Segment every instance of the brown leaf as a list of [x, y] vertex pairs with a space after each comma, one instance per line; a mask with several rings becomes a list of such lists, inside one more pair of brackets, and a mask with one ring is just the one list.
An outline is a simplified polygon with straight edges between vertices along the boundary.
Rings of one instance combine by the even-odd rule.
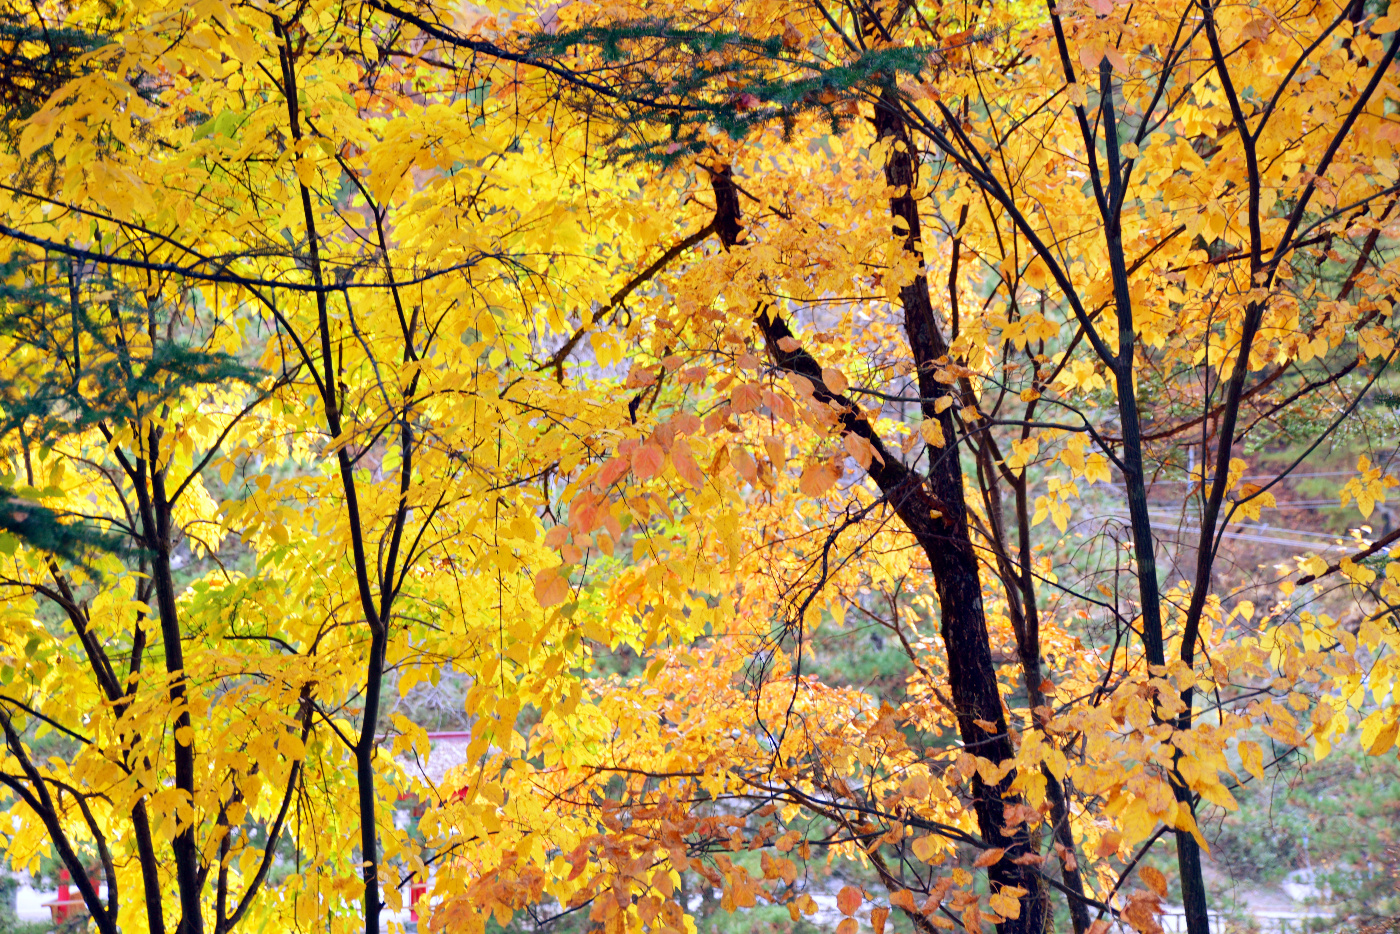
[[1157, 920], [1161, 910], [1159, 897], [1155, 893], [1136, 891], [1129, 896], [1127, 904], [1122, 913], [1122, 917], [1136, 930], [1144, 934], [1162, 934], [1162, 929]]
[[794, 24], [784, 18], [784, 28], [782, 36], [782, 42], [785, 48], [791, 49], [800, 46], [804, 40], [804, 37]]

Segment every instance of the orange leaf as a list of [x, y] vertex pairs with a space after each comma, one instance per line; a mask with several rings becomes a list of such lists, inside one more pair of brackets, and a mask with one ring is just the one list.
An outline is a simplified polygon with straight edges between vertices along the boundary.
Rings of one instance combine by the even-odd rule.
[[1165, 898], [1167, 894], [1167, 881], [1162, 872], [1149, 865], [1144, 865], [1138, 869], [1139, 878], [1153, 891], [1159, 896]]
[[762, 388], [759, 383], [747, 382], [735, 386], [731, 391], [731, 405], [734, 413], [744, 413], [752, 411], [758, 408], [762, 400]]
[[847, 378], [839, 369], [827, 367], [822, 369], [822, 380], [828, 390], [832, 393], [838, 395], [843, 394], [849, 386]]
[[815, 497], [821, 495], [831, 488], [837, 479], [834, 472], [828, 464], [810, 464], [804, 469], [799, 482], [799, 488], [805, 495]]
[[608, 488], [625, 474], [629, 465], [626, 458], [619, 456], [609, 459], [600, 470], [595, 481], [601, 488]]
[[786, 460], [786, 445], [782, 437], [774, 435], [764, 436], [763, 443], [765, 450], [773, 464], [775, 470], [782, 470]]
[[739, 475], [747, 482], [752, 485], [757, 485], [758, 479], [758, 469], [757, 464], [751, 453], [745, 448], [736, 446], [731, 451], [731, 461]]
[[986, 851], [979, 855], [973, 864], [975, 868], [983, 868], [993, 865], [1002, 859], [1005, 853], [1004, 848], [994, 848]]
[[854, 915], [864, 900], [863, 892], [859, 889], [851, 886], [844, 886], [837, 895], [837, 905], [842, 914], [849, 916]]
[[632, 453], [632, 473], [636, 474], [638, 480], [646, 480], [659, 474], [666, 461], [666, 454], [661, 449], [661, 445], [651, 444], [644, 444]]
[[845, 918], [837, 925], [836, 934], [857, 934], [859, 928], [858, 923], [854, 918]]
[[868, 469], [872, 461], [873, 447], [867, 440], [856, 434], [847, 432], [843, 437], [843, 445], [847, 453], [855, 459], [862, 469]]
[[657, 380], [657, 374], [654, 368], [635, 366], [628, 375], [625, 386], [630, 389], [654, 385]]
[[890, 899], [890, 904], [894, 907], [901, 908], [908, 911], [912, 911], [916, 910], [913, 894], [910, 890], [904, 889], [900, 889], [891, 894]]
[[683, 440], [677, 440], [671, 451], [671, 459], [677, 473], [685, 482], [698, 489], [703, 486], [704, 476], [689, 447], [688, 443]]
[[569, 584], [567, 578], [561, 575], [558, 568], [548, 568], [541, 571], [536, 575], [534, 583], [534, 591], [537, 601], [542, 608], [547, 608], [554, 605], [562, 603], [566, 600], [570, 592]]
[[1096, 848], [1096, 855], [1100, 857], [1107, 857], [1116, 854], [1122, 841], [1121, 833], [1113, 832], [1107, 832], [1100, 840]]
[[872, 909], [871, 916], [871, 924], [875, 934], [884, 934], [886, 921], [891, 910], [882, 906]]
[[1156, 894], [1138, 891], [1131, 894], [1121, 916], [1136, 930], [1145, 934], [1161, 934], [1162, 929], [1156, 918], [1161, 912], [1160, 900]]

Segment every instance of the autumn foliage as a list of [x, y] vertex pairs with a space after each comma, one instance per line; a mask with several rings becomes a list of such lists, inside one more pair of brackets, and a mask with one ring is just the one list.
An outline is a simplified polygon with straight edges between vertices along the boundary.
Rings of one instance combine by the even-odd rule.
[[[1104, 932], [1113, 921], [1154, 933], [1167, 896], [1182, 902], [1190, 934], [1207, 934], [1206, 819], [1298, 750], [1319, 759], [1353, 731], [1370, 755], [1394, 757], [1400, 722], [1400, 564], [1367, 521], [1395, 483], [1383, 434], [1397, 344], [1400, 14], [1360, 2], [989, 3], [596, 0], [495, 9], [395, 0], [0, 4], [0, 343], [0, 795], [8, 866], [69, 868], [97, 931], [375, 930], [424, 883], [423, 928], [463, 933], [563, 916], [604, 931], [691, 934], [697, 886], [731, 912], [781, 904], [795, 922], [818, 911], [812, 868], [847, 859], [872, 881], [835, 891], [838, 929]], [[1339, 544], [1248, 563], [1230, 549], [1285, 503], [1293, 475], [1346, 463], [1330, 494], [1354, 531]], [[444, 677], [464, 683], [465, 763], [433, 779], [428, 732], [396, 700]], [[894, 692], [814, 664], [818, 635], [866, 626], [899, 649], [904, 671]], [[1142, 858], [1171, 842], [1172, 879]]]

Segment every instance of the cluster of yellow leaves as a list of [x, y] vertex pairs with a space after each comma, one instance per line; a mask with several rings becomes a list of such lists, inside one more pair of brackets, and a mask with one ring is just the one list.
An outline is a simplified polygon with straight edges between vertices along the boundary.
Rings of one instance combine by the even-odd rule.
[[[259, 365], [261, 381], [128, 399], [133, 414], [110, 426], [83, 425], [44, 451], [6, 437], [4, 459], [37, 501], [117, 523], [132, 520], [119, 459], [163, 431], [163, 469], [183, 487], [172, 518], [195, 558], [246, 548], [249, 560], [181, 584], [185, 701], [171, 695], [172, 672], [132, 665], [120, 703], [104, 696], [85, 637], [129, 660], [154, 630], [145, 566], [115, 557], [64, 574], [85, 593], [83, 634], [51, 625], [39, 607], [54, 576], [44, 553], [16, 545], [3, 558], [5, 691], [54, 718], [18, 743], [34, 749], [52, 727], [86, 740], [68, 761], [44, 762], [44, 780], [83, 790], [100, 814], [66, 813], [64, 830], [93, 851], [95, 825], [129, 851], [139, 803], [161, 847], [194, 826], [201, 856], [235, 893], [254, 883], [267, 851], [248, 834], [291, 806], [301, 869], [253, 901], [258, 922], [354, 928], [360, 881], [352, 841], [363, 819], [378, 821], [386, 893], [435, 853], [433, 926], [475, 932], [540, 902], [580, 909], [606, 930], [688, 934], [682, 872], [720, 890], [726, 910], [785, 903], [796, 919], [817, 909], [798, 881], [813, 855], [871, 859], [897, 845], [939, 870], [927, 891], [892, 890], [870, 915], [878, 934], [891, 908], [920, 912], [939, 928], [1018, 918], [1023, 890], [976, 894], [970, 874], [1007, 856], [991, 848], [958, 866], [954, 841], [973, 837], [972, 782], [1008, 783], [1007, 826], [1053, 825], [1050, 781], [1069, 783], [1073, 851], [1030, 855], [1081, 863], [1099, 892], [1116, 889], [1118, 861], [1163, 825], [1200, 834], [1168, 776], [1220, 808], [1235, 806], [1231, 788], [1270, 765], [1256, 736], [1323, 755], [1350, 728], [1374, 755], [1389, 752], [1400, 728], [1394, 624], [1372, 613], [1354, 630], [1327, 616], [1270, 607], [1251, 638], [1213, 596], [1203, 626], [1207, 663], [1150, 669], [1137, 649], [1084, 640], [1099, 599], [1061, 601], [1050, 554], [1028, 555], [1052, 702], [1027, 710], [1014, 665], [999, 669], [1016, 757], [996, 762], [956, 745], [942, 640], [919, 629], [938, 612], [918, 549], [891, 521], [867, 475], [893, 456], [957, 457], [944, 414], [990, 434], [1016, 402], [1057, 424], [1006, 430], [994, 470], [1029, 486], [1026, 535], [1047, 518], [1065, 535], [1085, 492], [1114, 478], [1101, 417], [1117, 377], [1087, 352], [1062, 294], [1067, 283], [1096, 315], [1114, 302], [1114, 272], [1074, 150], [1083, 84], [1066, 85], [1044, 16], [1005, 5], [983, 23], [941, 22], [945, 68], [914, 99], [981, 99], [962, 132], [999, 150], [1044, 242], [1075, 244], [1057, 279], [1047, 256], [1018, 253], [1001, 212], [958, 184], [919, 183], [928, 225], [959, 237], [963, 266], [928, 232], [917, 257], [890, 228], [883, 164], [892, 144], [859, 120], [837, 130], [811, 116], [737, 142], [716, 136], [706, 161], [643, 180], [597, 161], [587, 120], [554, 107], [554, 85], [529, 69], [450, 70], [409, 52], [448, 52], [412, 30], [390, 66], [340, 6], [316, 0], [297, 9], [167, 1], [125, 9], [99, 62], [26, 121], [0, 169], [12, 181], [47, 165], [53, 190], [7, 189], [0, 205], [23, 283], [57, 282], [43, 243], [141, 261], [88, 274], [81, 301], [164, 314], [174, 337]], [[1122, 230], [1141, 366], [1161, 416], [1195, 401], [1186, 372], [1217, 382], [1233, 367], [1248, 303], [1270, 302], [1247, 364], [1270, 374], [1337, 354], [1384, 362], [1394, 353], [1389, 301], [1400, 267], [1374, 262], [1346, 295], [1324, 295], [1286, 265], [1271, 286], [1251, 281], [1237, 254], [1248, 238], [1246, 165], [1222, 92], [1203, 55], [1179, 65], [1173, 122], [1121, 147], [1138, 168]], [[1296, 127], [1334, 124], [1361, 80], [1352, 57], [1380, 59], [1376, 24], [1321, 52], [1315, 73], [1281, 96], [1260, 146], [1263, 237], [1282, 235], [1288, 205], [1310, 184], [1334, 213], [1318, 229], [1341, 243], [1389, 236], [1397, 131], [1379, 108], [1366, 109], [1330, 177], [1309, 173], [1325, 141]], [[383, 808], [367, 815], [355, 766], [369, 652], [357, 543], [382, 565], [399, 541], [407, 558], [369, 585], [393, 598], [383, 661], [401, 695], [449, 667], [468, 684], [466, 761], [441, 788], [399, 763], [431, 754], [425, 729], [398, 715], [367, 785]], [[873, 614], [882, 591], [905, 594], [893, 613], [914, 667], [900, 705], [802, 674], [790, 650], [819, 627]], [[1108, 59], [1127, 107], [1149, 112], [1168, 10], [1129, 23], [1114, 4], [1065, 4], [1070, 44], [1086, 69]], [[920, 273], [964, 296], [932, 413], [881, 403], [912, 385], [899, 292]], [[1317, 18], [1275, 6], [1221, 10], [1222, 28], [1248, 38], [1247, 96], [1266, 101]], [[673, 242], [707, 224], [711, 170], [736, 166], [753, 207], [741, 248], [702, 243], [654, 289], [631, 281]], [[769, 304], [792, 316], [821, 378], [770, 371], [749, 310]], [[840, 48], [816, 9], [758, 0], [739, 5], [747, 28]], [[984, 557], [989, 637], [998, 649], [1017, 645], [1015, 600]], [[1264, 684], [1264, 694], [1179, 730], [1183, 690], [1244, 692]], [[5, 338], [5, 377], [16, 385], [74, 361]], [[50, 844], [51, 830], [22, 806], [6, 859], [31, 868]], [[1368, 516], [1396, 482], [1364, 460], [1340, 494]], [[1232, 518], [1257, 519], [1275, 500], [1230, 462]], [[1394, 604], [1400, 572], [1343, 559], [1339, 571]], [[645, 657], [641, 677], [591, 677], [594, 653], [624, 647]], [[1123, 916], [1150, 930], [1163, 886], [1147, 875]], [[435, 803], [411, 838], [387, 814], [400, 793]], [[170, 784], [174, 744], [199, 751], [193, 796]], [[853, 409], [890, 442], [882, 452], [841, 420]], [[848, 934], [867, 896], [848, 887], [836, 899]], [[161, 339], [136, 327], [125, 353], [150, 362]], [[557, 10], [561, 27], [589, 21], [600, 9], [582, 2]], [[136, 859], [115, 870], [124, 892], [142, 890]], [[118, 343], [70, 334], [89, 360]], [[814, 815], [833, 827], [832, 844], [798, 830]], [[979, 55], [1017, 65], [972, 71], [957, 67]], [[971, 510], [984, 529], [1004, 520], [983, 502]], [[124, 900], [122, 926], [142, 925], [138, 900]], [[311, 252], [336, 288], [314, 287]], [[757, 874], [731, 854], [761, 850]], [[88, 379], [85, 399], [121, 393]], [[690, 15], [733, 12], [702, 2]]]

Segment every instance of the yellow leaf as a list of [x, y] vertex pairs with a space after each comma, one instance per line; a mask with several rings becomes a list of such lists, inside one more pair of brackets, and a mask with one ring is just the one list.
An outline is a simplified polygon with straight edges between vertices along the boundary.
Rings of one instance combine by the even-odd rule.
[[1237, 750], [1244, 768], [1251, 774], [1260, 780], [1264, 778], [1262, 751], [1258, 744], [1251, 741], [1241, 741], [1238, 745]]
[[926, 835], [915, 839], [912, 846], [915, 857], [921, 861], [930, 862], [940, 851], [937, 838], [931, 835]]
[[308, 188], [313, 187], [316, 179], [316, 173], [315, 164], [310, 160], [304, 157], [296, 159], [294, 164], [296, 175], [301, 186]]
[[1103, 454], [1096, 452], [1090, 454], [1086, 460], [1084, 475], [1087, 481], [1091, 483], [1101, 481], [1106, 483], [1111, 481], [1111, 474], [1108, 460]]
[[1400, 733], [1400, 718], [1390, 720], [1388, 725], [1382, 727], [1366, 748], [1371, 756], [1379, 756], [1389, 751], [1396, 741], [1397, 737]]
[[946, 443], [943, 430], [939, 421], [931, 419], [925, 419], [919, 423], [919, 431], [925, 443], [935, 447], [942, 448]]
[[989, 906], [998, 914], [1006, 918], [1012, 919], [1019, 918], [1021, 907], [1019, 898], [1008, 891], [1004, 890], [993, 894], [988, 898]]
[[1262, 508], [1276, 508], [1275, 498], [1272, 493], [1266, 492], [1260, 493], [1256, 486], [1253, 495], [1244, 491], [1256, 485], [1246, 483], [1241, 495], [1249, 497], [1240, 501], [1237, 510], [1240, 516], [1256, 521], [1260, 519]]
[[1327, 562], [1315, 553], [1299, 561], [1299, 568], [1307, 574], [1316, 577], [1320, 576], [1326, 573], [1328, 568]]
[[1370, 568], [1354, 563], [1350, 557], [1343, 557], [1339, 563], [1339, 568], [1344, 575], [1355, 583], [1365, 586], [1373, 582], [1377, 576], [1376, 572]]

